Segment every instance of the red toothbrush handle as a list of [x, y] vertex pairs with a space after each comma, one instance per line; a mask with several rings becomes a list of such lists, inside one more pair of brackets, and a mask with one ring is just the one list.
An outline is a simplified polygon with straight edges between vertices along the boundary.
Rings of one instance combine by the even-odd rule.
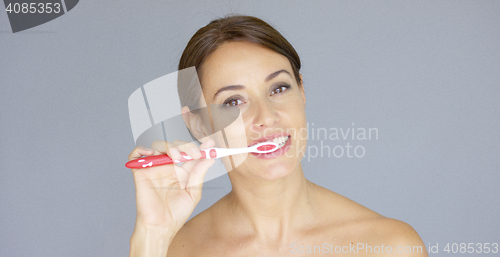
[[[157, 155], [144, 157], [140, 158], [127, 162], [125, 166], [132, 169], [138, 169], [151, 167], [170, 164], [173, 164], [174, 162], [167, 154], [163, 154], [161, 155]], [[206, 152], [209, 151], [209, 158], [216, 158], [215, 149], [205, 149], [200, 151], [202, 155], [200, 159], [206, 159]], [[192, 160], [185, 152], [181, 152], [182, 157], [179, 161], [175, 161], [175, 163], [184, 162]]]

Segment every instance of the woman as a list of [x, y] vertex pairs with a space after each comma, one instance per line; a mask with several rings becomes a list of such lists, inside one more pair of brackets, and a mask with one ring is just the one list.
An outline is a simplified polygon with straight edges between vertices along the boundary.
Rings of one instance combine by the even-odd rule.
[[180, 60], [179, 70], [195, 65], [202, 87], [204, 100], [208, 106], [220, 106], [224, 108], [239, 108], [244, 126], [244, 137], [241, 141], [246, 146], [278, 138], [287, 143], [272, 155], [249, 154], [235, 169], [228, 173], [232, 186], [232, 191], [206, 210], [184, 224], [201, 198], [201, 188], [193, 185], [200, 185], [213, 160], [200, 160], [200, 149], [214, 147], [214, 140], [206, 139], [208, 123], [197, 117], [185, 99], [189, 97], [181, 95], [183, 116], [192, 134], [203, 142], [198, 150], [196, 145], [183, 142], [170, 143], [155, 141], [150, 149], [138, 146], [129, 156], [130, 161], [139, 157], [166, 153], [174, 159], [180, 159], [179, 151], [185, 152], [198, 161], [187, 162], [180, 168], [170, 165], [137, 170], [133, 170], [138, 210], [134, 233], [131, 238], [131, 256], [279, 256], [340, 253], [353, 255], [400, 256], [428, 256], [425, 247], [417, 233], [406, 223], [384, 217], [342, 196], [312, 183], [305, 178], [301, 163], [307, 141], [300, 133], [306, 129], [304, 84], [299, 73], [300, 60], [294, 49], [276, 30], [260, 19], [246, 16], [232, 16], [212, 22], [197, 32], [189, 42]]

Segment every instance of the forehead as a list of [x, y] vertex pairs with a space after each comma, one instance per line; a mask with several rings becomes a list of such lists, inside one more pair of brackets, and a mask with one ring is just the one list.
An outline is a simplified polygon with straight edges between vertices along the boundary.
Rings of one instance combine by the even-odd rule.
[[241, 41], [237, 42], [227, 42], [218, 47], [211, 55], [209, 55], [202, 66], [202, 72], [201, 81], [204, 91], [211, 93], [224, 86], [231, 85], [249, 85], [255, 83], [262, 83], [268, 75], [279, 70], [284, 69], [292, 73], [292, 69], [289, 60], [284, 56], [263, 46], [248, 42]]

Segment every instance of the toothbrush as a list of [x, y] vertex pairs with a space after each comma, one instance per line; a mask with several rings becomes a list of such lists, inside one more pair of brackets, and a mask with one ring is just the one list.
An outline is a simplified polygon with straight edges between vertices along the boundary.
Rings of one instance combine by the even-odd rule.
[[[200, 159], [213, 159], [233, 155], [245, 153], [269, 153], [274, 151], [278, 149], [279, 144], [272, 142], [262, 142], [247, 148], [214, 148], [204, 149], [200, 150], [202, 155]], [[169, 156], [165, 154], [161, 155], [157, 155], [140, 158], [127, 162], [125, 166], [128, 168], [137, 169], [158, 166], [189, 161], [193, 159], [183, 152], [181, 152], [182, 159], [173, 161]]]

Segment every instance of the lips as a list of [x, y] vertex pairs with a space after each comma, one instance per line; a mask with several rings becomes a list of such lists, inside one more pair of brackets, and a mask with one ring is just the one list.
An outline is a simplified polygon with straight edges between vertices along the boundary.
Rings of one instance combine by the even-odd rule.
[[263, 159], [271, 159], [276, 158], [282, 155], [286, 152], [287, 152], [290, 147], [291, 143], [291, 137], [289, 134], [285, 133], [274, 133], [276, 134], [271, 134], [260, 138], [252, 142], [249, 146], [249, 147], [259, 143], [266, 142], [272, 142], [274, 139], [283, 138], [283, 137], [288, 138], [283, 146], [277, 150], [270, 153], [252, 153], [252, 155], [258, 158]]
[[284, 137], [290, 137], [290, 135], [286, 133], [277, 133], [269, 135], [260, 138], [252, 142], [248, 147], [250, 147], [259, 143], [266, 142], [272, 142], [275, 138]]

